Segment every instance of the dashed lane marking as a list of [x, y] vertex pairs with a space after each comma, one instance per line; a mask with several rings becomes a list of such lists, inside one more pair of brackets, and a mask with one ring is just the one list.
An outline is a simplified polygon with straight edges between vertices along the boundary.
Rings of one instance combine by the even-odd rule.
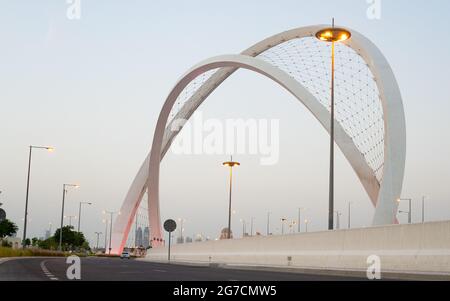
[[44, 261], [42, 261], [40, 265], [42, 270], [44, 273], [50, 280], [54, 281], [59, 280], [59, 279], [50, 272], [45, 265], [45, 261], [46, 263], [45, 259]]

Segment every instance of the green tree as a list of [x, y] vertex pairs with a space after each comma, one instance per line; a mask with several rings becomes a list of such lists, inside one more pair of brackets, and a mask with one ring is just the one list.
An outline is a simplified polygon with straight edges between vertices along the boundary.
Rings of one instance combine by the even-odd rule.
[[38, 242], [41, 241], [36, 237], [34, 237], [33, 239], [32, 237], [31, 244], [33, 247], [37, 247], [38, 246]]
[[17, 233], [18, 228], [16, 224], [7, 219], [6, 219], [0, 222], [0, 239], [4, 239], [5, 237], [12, 236]]
[[56, 250], [58, 249], [59, 239], [57, 242], [54, 237], [51, 237], [45, 240], [40, 240], [38, 243], [38, 247], [42, 249], [52, 250]]
[[[73, 226], [64, 226], [62, 229], [62, 241], [63, 249], [67, 250], [69, 249], [71, 250], [79, 248], [84, 248], [89, 245], [88, 244], [82, 232], [77, 232], [73, 230]], [[59, 245], [59, 241], [61, 229], [60, 228], [55, 231], [53, 238]]]

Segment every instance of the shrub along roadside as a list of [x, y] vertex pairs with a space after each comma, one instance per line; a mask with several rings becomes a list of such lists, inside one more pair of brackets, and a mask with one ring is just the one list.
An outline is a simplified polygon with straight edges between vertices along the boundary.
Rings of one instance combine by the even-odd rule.
[[61, 257], [73, 255], [76, 255], [80, 257], [87, 256], [84, 254], [80, 254], [63, 252], [46, 250], [38, 249], [15, 249], [4, 247], [0, 247], [0, 258], [5, 257], [30, 257], [34, 256], [53, 257]]

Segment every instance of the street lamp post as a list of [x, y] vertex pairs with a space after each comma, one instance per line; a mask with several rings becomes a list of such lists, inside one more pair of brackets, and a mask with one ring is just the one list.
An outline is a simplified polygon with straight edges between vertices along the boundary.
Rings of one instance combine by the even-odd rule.
[[53, 147], [45, 146], [36, 146], [30, 145], [29, 148], [28, 169], [27, 176], [26, 197], [25, 208], [24, 219], [23, 240], [23, 246], [25, 249], [25, 242], [27, 233], [28, 209], [29, 190], [30, 182], [31, 165], [32, 157], [32, 150], [35, 149], [44, 149], [48, 151], [49, 152], [53, 152], [54, 148]]
[[246, 223], [244, 219], [240, 219], [240, 220], [242, 223], [242, 235], [243, 239], [245, 237], [245, 233], [246, 229], [245, 230]]
[[298, 221], [297, 219], [298, 225], [298, 233], [302, 232], [301, 231], [301, 211], [305, 209], [303, 208], [298, 208]]
[[284, 224], [287, 219], [285, 218], [281, 218], [281, 233], [283, 236], [284, 232]]
[[69, 226], [72, 226], [72, 218], [75, 219], [78, 217], [75, 215], [68, 215], [63, 217], [68, 218], [69, 218]]
[[105, 224], [105, 243], [104, 241], [105, 255], [106, 253], [107, 242], [108, 230], [108, 221], [107, 219], [103, 219], [103, 221]]
[[230, 239], [231, 237], [231, 215], [232, 209], [231, 205], [232, 195], [232, 170], [234, 166], [240, 166], [240, 163], [235, 161], [234, 162], [231, 155], [231, 160], [223, 163], [224, 166], [228, 166], [230, 169], [230, 173], [229, 182], [230, 180], [229, 189], [229, 199], [228, 226], [228, 233], [227, 238]]
[[326, 28], [321, 30], [316, 33], [316, 37], [320, 40], [326, 42], [331, 42], [332, 53], [331, 54], [331, 103], [330, 134], [330, 162], [329, 185], [329, 203], [328, 226], [328, 230], [333, 230], [334, 222], [334, 153], [334, 129], [335, 104], [335, 100], [334, 102], [335, 94], [334, 88], [335, 84], [335, 43], [340, 42], [347, 40], [351, 37], [351, 33], [347, 30], [340, 28], [334, 28], [334, 17], [332, 23], [332, 28]]
[[[109, 245], [109, 255], [111, 254], [112, 246], [111, 248], [112, 238], [112, 228], [113, 218], [113, 214], [121, 214], [120, 211], [106, 211], [106, 210], [102, 213], [106, 214], [110, 214], [110, 222]], [[106, 243], [105, 245], [105, 253], [106, 251]]]
[[253, 229], [254, 221], [254, 217], [251, 217], [251, 228], [250, 235], [252, 238], [253, 234]]
[[409, 207], [409, 211], [407, 212], [408, 214], [408, 224], [411, 224], [412, 222], [412, 199], [410, 198], [403, 198], [405, 199], [399, 198], [401, 199], [398, 199], [399, 204], [402, 201], [408, 201]]
[[272, 213], [268, 212], [267, 215], [267, 220], [266, 235], [269, 236], [270, 234], [270, 214]]
[[76, 184], [63, 184], [63, 190], [62, 205], [61, 220], [60, 231], [60, 235], [59, 250], [62, 251], [62, 238], [64, 215], [65, 197], [65, 196], [67, 192], [67, 188], [65, 187], [70, 187], [79, 188], [80, 186]]
[[83, 204], [92, 205], [92, 203], [90, 202], [80, 202], [79, 205], [79, 209], [78, 222], [78, 226], [77, 231], [80, 232], [81, 220], [81, 208]]
[[340, 229], [340, 216], [342, 215], [339, 211], [335, 211], [336, 215], [336, 229]]

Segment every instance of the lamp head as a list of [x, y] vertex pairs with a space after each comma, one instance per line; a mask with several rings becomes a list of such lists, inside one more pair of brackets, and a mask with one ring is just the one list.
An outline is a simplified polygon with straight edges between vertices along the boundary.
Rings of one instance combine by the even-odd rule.
[[322, 41], [327, 42], [342, 42], [347, 40], [351, 38], [351, 34], [348, 30], [341, 28], [336, 28], [332, 27], [330, 28], [326, 28], [321, 30], [316, 33], [316, 38]]
[[224, 162], [223, 165], [225, 166], [232, 167], [236, 166], [240, 166], [240, 163], [238, 162], [230, 161], [226, 161], [228, 162]]

